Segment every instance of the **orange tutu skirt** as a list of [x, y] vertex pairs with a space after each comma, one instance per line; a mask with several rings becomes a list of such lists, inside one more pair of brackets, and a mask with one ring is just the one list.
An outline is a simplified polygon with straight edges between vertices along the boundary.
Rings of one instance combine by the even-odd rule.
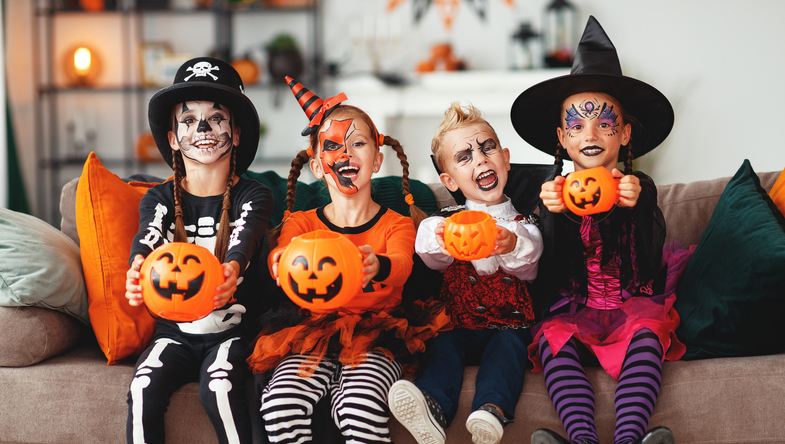
[[302, 309], [302, 320], [297, 325], [289, 326], [273, 332], [263, 332], [257, 337], [252, 354], [247, 360], [251, 369], [256, 374], [272, 370], [287, 356], [294, 354], [306, 355], [314, 359], [306, 360], [300, 370], [301, 376], [308, 377], [313, 374], [319, 362], [327, 355], [334, 357], [343, 365], [354, 367], [364, 362], [368, 352], [375, 351], [385, 354], [390, 360], [397, 359], [402, 363], [405, 375], [411, 375], [416, 371], [417, 356], [425, 351], [425, 342], [435, 337], [439, 331], [448, 329], [449, 319], [445, 312], [443, 304], [430, 301], [418, 303], [419, 325], [413, 325], [400, 310], [393, 312], [366, 312], [359, 314], [343, 312], [334, 312], [326, 314], [314, 314]]

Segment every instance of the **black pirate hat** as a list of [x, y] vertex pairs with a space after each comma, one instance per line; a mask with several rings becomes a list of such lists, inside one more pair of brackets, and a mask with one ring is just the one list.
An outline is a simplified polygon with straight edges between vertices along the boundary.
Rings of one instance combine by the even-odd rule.
[[159, 90], [150, 100], [148, 108], [148, 119], [153, 137], [162, 156], [167, 163], [172, 167], [172, 150], [169, 144], [168, 132], [172, 130], [172, 111], [174, 106], [187, 101], [206, 100], [230, 107], [237, 125], [241, 128], [239, 145], [237, 147], [235, 174], [241, 174], [246, 171], [256, 155], [260, 133], [260, 126], [258, 114], [251, 100], [245, 95], [243, 83], [238, 73], [230, 64], [218, 59], [206, 57], [198, 57], [185, 62], [178, 70], [172, 85]]
[[[631, 143], [634, 157], [638, 157], [654, 149], [667, 137], [674, 123], [674, 111], [668, 99], [659, 91], [646, 83], [630, 77], [623, 76], [616, 49], [597, 20], [590, 16], [578, 47], [570, 74], [545, 81], [531, 87], [520, 94], [513, 104], [511, 110], [511, 120], [516, 131], [526, 142], [543, 152], [554, 155], [558, 141], [555, 129], [560, 125], [560, 114], [562, 102], [573, 94], [590, 91], [609, 94], [619, 101], [623, 108], [641, 124], [633, 126]], [[626, 155], [626, 149], [622, 147], [620, 158]], [[566, 150], [562, 150], [565, 159], [569, 159]]]

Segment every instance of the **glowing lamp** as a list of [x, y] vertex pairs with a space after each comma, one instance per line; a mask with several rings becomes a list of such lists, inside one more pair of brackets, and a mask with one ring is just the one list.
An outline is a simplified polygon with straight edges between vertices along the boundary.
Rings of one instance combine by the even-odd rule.
[[64, 64], [65, 72], [70, 83], [77, 86], [88, 86], [93, 84], [98, 75], [100, 68], [100, 61], [96, 53], [87, 46], [79, 46], [66, 53]]

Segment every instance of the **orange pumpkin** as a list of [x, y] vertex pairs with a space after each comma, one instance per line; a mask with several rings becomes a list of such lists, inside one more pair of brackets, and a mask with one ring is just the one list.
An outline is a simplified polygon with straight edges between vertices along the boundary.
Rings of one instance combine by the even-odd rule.
[[362, 255], [357, 246], [341, 234], [326, 230], [316, 230], [297, 237], [286, 247], [279, 261], [278, 273], [282, 288], [289, 298], [301, 307], [314, 311], [329, 311], [341, 308], [361, 290], [362, 272]]
[[609, 211], [618, 200], [618, 183], [607, 168], [600, 166], [594, 168], [576, 171], [567, 175], [563, 189], [563, 199], [567, 208], [575, 214], [581, 216], [600, 213]]
[[248, 57], [242, 57], [236, 59], [231, 62], [231, 66], [238, 72], [244, 85], [247, 86], [253, 85], [257, 83], [259, 79], [260, 71], [259, 67], [254, 60]]
[[216, 293], [215, 289], [225, 281], [221, 265], [216, 257], [208, 249], [194, 244], [179, 242], [170, 242], [159, 247], [149, 254], [141, 266], [139, 282], [142, 288], [142, 297], [147, 308], [153, 316], [179, 322], [191, 322], [204, 317], [215, 309], [213, 297]]
[[456, 259], [468, 261], [480, 259], [488, 257], [495, 250], [495, 243], [498, 232], [495, 221], [487, 212], [468, 210], [456, 213], [446, 219], [444, 227], [444, 242], [449, 253]]

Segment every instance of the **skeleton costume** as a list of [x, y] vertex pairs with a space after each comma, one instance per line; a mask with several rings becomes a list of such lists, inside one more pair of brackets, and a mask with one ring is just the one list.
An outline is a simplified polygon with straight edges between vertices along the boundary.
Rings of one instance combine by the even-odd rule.
[[[550, 299], [550, 313], [534, 329], [534, 339], [528, 350], [535, 371], [544, 370], [546, 386], [571, 442], [599, 443], [595, 425], [593, 389], [583, 369], [586, 359], [595, 360], [618, 382], [615, 401], [617, 420], [613, 443], [649, 443], [653, 435], [645, 432], [659, 392], [663, 360], [679, 359], [685, 350], [674, 334], [680, 318], [673, 308], [676, 276], [680, 275], [686, 265], [685, 255], [666, 257], [668, 269], [663, 268], [664, 219], [657, 205], [657, 189], [651, 178], [640, 172], [633, 172], [640, 182], [641, 190], [634, 208], [616, 207], [609, 212], [579, 217], [565, 213], [543, 213], [543, 232], [547, 248], [552, 248], [559, 259], [540, 266], [540, 277]], [[560, 127], [562, 102], [574, 94], [592, 92], [608, 94], [623, 106], [627, 124], [633, 116], [640, 125], [632, 125], [631, 143], [619, 149], [619, 160], [626, 159], [630, 149], [635, 158], [653, 149], [667, 137], [673, 125], [673, 110], [667, 98], [650, 85], [623, 75], [615, 48], [596, 19], [590, 17], [578, 47], [571, 74], [542, 82], [522, 92], [511, 107], [512, 124], [521, 137], [535, 148], [554, 155], [558, 142], [555, 128]], [[532, 443], [559, 443], [568, 442], [550, 430], [540, 429], [532, 435]], [[569, 159], [566, 148], [561, 155]]]
[[[152, 343], [138, 359], [128, 395], [127, 439], [129, 443], [164, 443], [164, 415], [172, 393], [187, 382], [198, 381], [200, 398], [221, 443], [250, 443], [251, 429], [244, 391], [248, 372], [246, 363], [248, 340], [244, 330], [261, 312], [264, 301], [257, 291], [271, 282], [262, 282], [268, 274], [264, 269], [265, 233], [273, 205], [272, 193], [267, 187], [254, 181], [241, 178], [230, 190], [229, 221], [231, 228], [225, 262], [238, 261], [241, 270], [233, 300], [198, 321], [182, 323], [158, 319]], [[171, 167], [173, 159], [166, 133], [172, 129], [172, 108], [187, 101], [204, 100], [229, 107], [241, 130], [240, 143], [236, 148], [235, 175], [244, 172], [255, 156], [259, 133], [257, 113], [252, 103], [245, 97], [240, 77], [229, 64], [212, 58], [198, 58], [186, 62], [177, 72], [174, 84], [157, 92], [149, 103], [149, 122], [161, 154]], [[140, 227], [132, 245], [130, 262], [138, 254], [146, 257], [155, 248], [174, 239], [175, 215], [174, 181], [168, 181], [149, 190], [140, 203]], [[214, 251], [225, 196], [194, 196], [182, 188], [180, 202], [188, 241]], [[208, 124], [200, 131], [211, 132]]]

